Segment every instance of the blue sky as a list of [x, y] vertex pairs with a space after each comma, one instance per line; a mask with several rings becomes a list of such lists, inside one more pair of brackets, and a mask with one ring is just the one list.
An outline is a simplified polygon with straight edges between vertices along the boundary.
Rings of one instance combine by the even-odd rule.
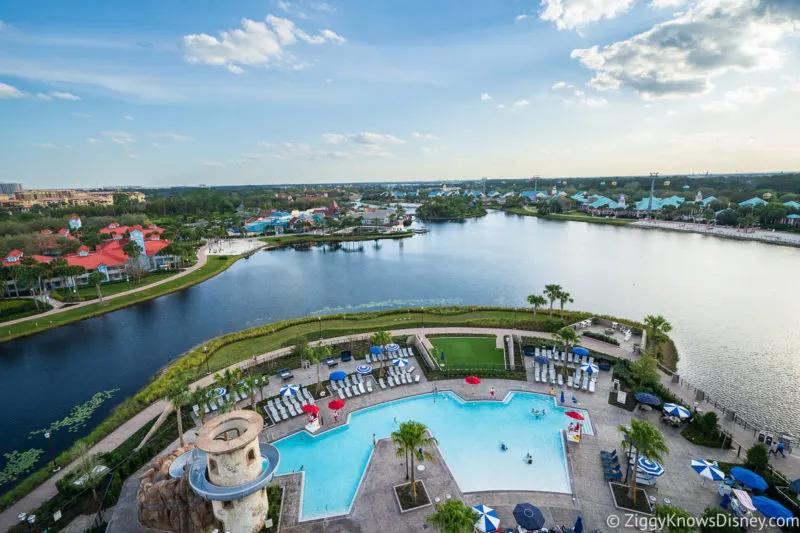
[[396, 0], [196, 1], [83, 2], [33, 1], [6, 4], [0, 15], [0, 180], [22, 182], [27, 188], [124, 185], [163, 185], [430, 180], [458, 178], [643, 174], [656, 169], [663, 173], [797, 170], [800, 135], [790, 116], [800, 116], [800, 4], [792, 0]]

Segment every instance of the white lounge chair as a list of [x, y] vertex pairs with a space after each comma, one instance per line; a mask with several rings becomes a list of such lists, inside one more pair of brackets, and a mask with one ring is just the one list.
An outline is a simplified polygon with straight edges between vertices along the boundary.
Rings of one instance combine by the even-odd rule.
[[194, 405], [192, 408], [193, 412], [196, 417], [200, 417], [200, 409], [198, 405]]
[[361, 394], [366, 394], [366, 392], [363, 383], [359, 383], [358, 386], [358, 390], [359, 390]]
[[414, 372], [416, 368], [413, 366], [409, 366], [406, 372], [410, 374]]
[[366, 389], [368, 393], [372, 393], [373, 391], [372, 385], [370, 381], [369, 380], [366, 384]]
[[345, 396], [344, 395], [343, 389], [338, 389], [337, 391], [340, 398], [340, 399], [344, 400]]
[[351, 390], [354, 396], [358, 396], [361, 394], [357, 385], [353, 385]]
[[215, 404], [209, 402], [204, 405], [204, 409], [206, 414], [207, 414], [211, 411], [215, 411], [217, 408]]
[[588, 390], [589, 380], [588, 375], [584, 374], [583, 381], [581, 389], [584, 391], [586, 391]]
[[386, 389], [386, 385], [383, 378], [379, 378], [378, 382], [381, 388], [382, 389]]
[[288, 419], [289, 417], [285, 409], [283, 409], [279, 411], [281, 418], [284, 421]]
[[352, 394], [349, 386], [344, 388], [344, 393], [347, 398], [351, 398], [352, 396]]
[[595, 391], [595, 380], [591, 380], [589, 383], [588, 389], [590, 393], [594, 393]]
[[387, 378], [387, 382], [390, 388], [395, 386], [392, 375]]
[[293, 406], [290, 404], [287, 408], [288, 413], [293, 417], [297, 416], [296, 415], [296, 412]]
[[557, 382], [559, 387], [563, 386], [563, 378], [562, 374], [559, 373], [557, 377]]
[[419, 383], [420, 381], [420, 375], [415, 375], [414, 378], [414, 383]]
[[568, 379], [567, 386], [570, 388], [572, 388], [574, 383], [573, 380], [573, 376], [569, 374]]
[[539, 381], [539, 370], [536, 366], [534, 369], [534, 380], [537, 384]]
[[365, 357], [366, 362], [368, 363], [372, 362], [371, 359], [371, 354], [369, 353], [367, 353]]

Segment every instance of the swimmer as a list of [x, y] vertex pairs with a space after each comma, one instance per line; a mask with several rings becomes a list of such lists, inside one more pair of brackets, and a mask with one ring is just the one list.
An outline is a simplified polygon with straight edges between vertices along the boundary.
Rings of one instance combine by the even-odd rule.
[[543, 417], [545, 414], [545, 410], [543, 407], [541, 414]]
[[507, 451], [508, 449], [508, 447], [504, 444], [506, 443], [501, 443], [500, 447], [501, 451]]
[[540, 414], [539, 410], [537, 410], [539, 409], [535, 410], [535, 417], [538, 419], [540, 415]]

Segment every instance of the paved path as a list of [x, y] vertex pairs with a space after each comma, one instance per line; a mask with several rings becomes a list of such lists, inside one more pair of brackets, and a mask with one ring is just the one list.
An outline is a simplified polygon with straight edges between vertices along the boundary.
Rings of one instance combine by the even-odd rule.
[[[158, 286], [165, 283], [178, 279], [191, 273], [205, 265], [207, 261], [206, 247], [201, 247], [198, 251], [198, 259], [196, 263], [182, 272], [168, 278], [130, 290], [104, 297], [103, 300], [108, 301], [135, 293]], [[0, 323], [0, 327], [8, 326], [28, 321], [39, 320], [63, 312], [98, 303], [95, 299], [66, 307], [55, 308], [49, 311], [33, 316]]]
[[640, 220], [630, 224], [629, 227], [663, 229], [673, 231], [689, 232], [725, 238], [756, 241], [771, 244], [776, 244], [800, 247], [800, 234], [796, 233], [779, 232], [756, 229], [752, 231], [745, 232], [737, 228], [711, 225], [653, 220]]

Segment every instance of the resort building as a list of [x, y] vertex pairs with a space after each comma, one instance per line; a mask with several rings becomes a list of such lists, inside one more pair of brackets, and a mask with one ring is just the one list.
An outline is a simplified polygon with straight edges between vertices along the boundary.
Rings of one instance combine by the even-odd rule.
[[79, 216], [75, 215], [74, 215], [69, 218], [69, 228], [73, 231], [80, 230], [82, 226], [82, 222]]
[[795, 210], [800, 211], [800, 203], [799, 203], [795, 201], [789, 201], [782, 204], [787, 208]]
[[753, 208], [762, 206], [767, 204], [768, 202], [759, 197], [754, 197], [750, 199], [739, 203], [739, 207], [753, 207]]

